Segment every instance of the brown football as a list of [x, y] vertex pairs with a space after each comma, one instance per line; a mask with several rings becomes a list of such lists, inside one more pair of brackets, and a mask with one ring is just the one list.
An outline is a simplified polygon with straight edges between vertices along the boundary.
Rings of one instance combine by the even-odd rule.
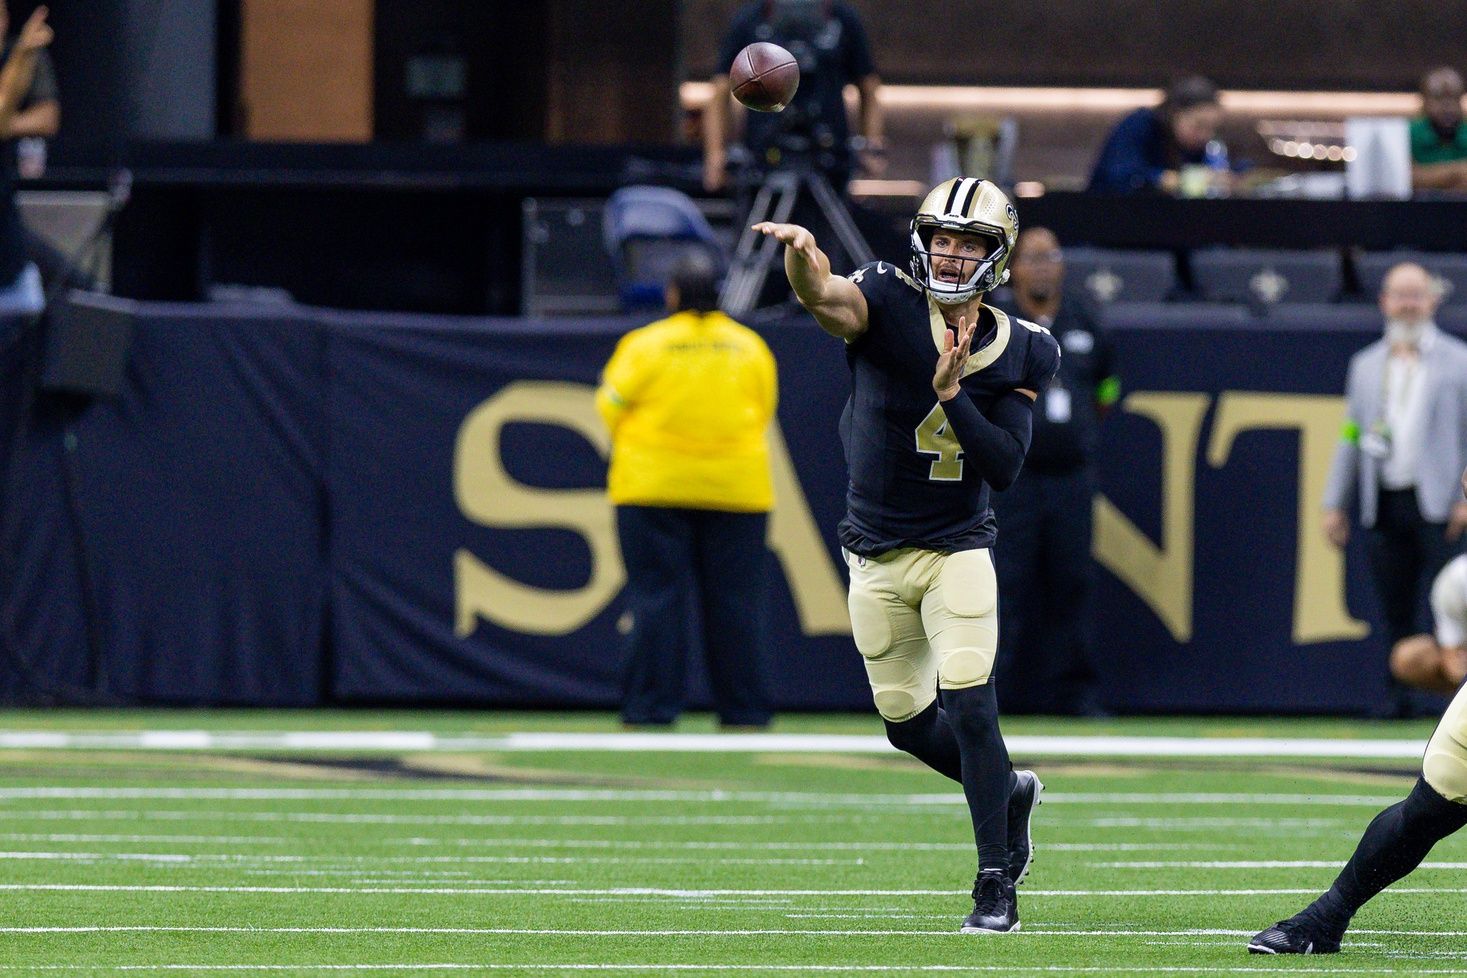
[[745, 47], [736, 56], [729, 70], [730, 86], [735, 98], [750, 109], [765, 112], [778, 112], [788, 105], [799, 85], [800, 71], [797, 61], [789, 51], [779, 45], [768, 42], [756, 42]]

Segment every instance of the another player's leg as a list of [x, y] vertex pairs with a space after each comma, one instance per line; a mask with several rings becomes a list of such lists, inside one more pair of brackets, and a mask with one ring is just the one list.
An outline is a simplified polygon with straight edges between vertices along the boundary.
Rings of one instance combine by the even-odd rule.
[[1335, 953], [1355, 912], [1377, 893], [1414, 870], [1438, 841], [1467, 825], [1467, 693], [1459, 691], [1428, 743], [1421, 776], [1406, 799], [1380, 812], [1367, 828], [1355, 851], [1330, 889], [1301, 912], [1256, 935], [1247, 947], [1254, 953]]
[[963, 932], [986, 933], [1010, 932], [1019, 929], [1018, 907], [1010, 867], [1008, 816], [1013, 774], [999, 726], [997, 700], [991, 679], [997, 640], [997, 590], [991, 554], [984, 549], [956, 553], [939, 558], [940, 566], [922, 601], [922, 616], [928, 639], [936, 655], [943, 704], [959, 750], [963, 790], [968, 802], [978, 856], [978, 873], [973, 890], [974, 909], [962, 926]]

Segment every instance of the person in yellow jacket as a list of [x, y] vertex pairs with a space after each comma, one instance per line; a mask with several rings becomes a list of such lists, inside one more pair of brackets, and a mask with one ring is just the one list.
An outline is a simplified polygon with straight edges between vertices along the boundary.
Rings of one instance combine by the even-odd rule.
[[[667, 725], [676, 719], [683, 707], [687, 651], [695, 620], [700, 623], [716, 711], [724, 727], [765, 727], [772, 716], [764, 677], [768, 563], [765, 535], [773, 494], [767, 436], [778, 400], [775, 359], [761, 337], [717, 310], [718, 268], [704, 255], [689, 255], [675, 265], [665, 292], [669, 317], [626, 334], [605, 367], [595, 403], [613, 438], [608, 483], [627, 575], [624, 597], [631, 621], [623, 677], [622, 720], [629, 725]], [[689, 598], [700, 607], [694, 619]]]

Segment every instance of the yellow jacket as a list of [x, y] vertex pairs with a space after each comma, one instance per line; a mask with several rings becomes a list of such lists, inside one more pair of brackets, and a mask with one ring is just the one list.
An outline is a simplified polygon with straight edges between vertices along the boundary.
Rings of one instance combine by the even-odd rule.
[[596, 397], [596, 407], [613, 435], [608, 487], [613, 504], [698, 508], [746, 512], [768, 511], [774, 502], [766, 433], [778, 402], [775, 360], [760, 336], [719, 312], [703, 314], [684, 311], [624, 335], [605, 369]]

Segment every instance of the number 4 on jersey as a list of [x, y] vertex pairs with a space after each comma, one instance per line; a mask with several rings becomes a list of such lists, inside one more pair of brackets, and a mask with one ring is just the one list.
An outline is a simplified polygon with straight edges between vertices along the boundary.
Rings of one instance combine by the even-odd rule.
[[930, 465], [929, 479], [935, 481], [961, 481], [963, 476], [962, 449], [950, 430], [947, 418], [941, 404], [937, 403], [915, 430], [916, 449], [919, 453], [938, 456]]

